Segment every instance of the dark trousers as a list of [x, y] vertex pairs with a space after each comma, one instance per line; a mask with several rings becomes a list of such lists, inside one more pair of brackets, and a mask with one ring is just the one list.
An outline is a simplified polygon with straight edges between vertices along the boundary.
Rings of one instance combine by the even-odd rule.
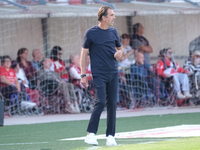
[[93, 74], [93, 82], [95, 90], [95, 95], [97, 99], [96, 103], [95, 104], [93, 112], [92, 112], [90, 120], [87, 131], [91, 133], [97, 133], [100, 117], [101, 114], [106, 104], [107, 108], [107, 125], [106, 136], [110, 135], [114, 136], [115, 135], [116, 117], [116, 109], [117, 101], [118, 81], [118, 73], [113, 73], [107, 74], [109, 73], [105, 74]]
[[[6, 105], [9, 105], [9, 102], [11, 98], [11, 95], [16, 95], [17, 97], [19, 93], [16, 87], [14, 86], [10, 86], [12, 85], [8, 86], [2, 87], [0, 92], [1, 92], [3, 96], [7, 99], [5, 102]], [[21, 94], [22, 98], [25, 98], [26, 100], [26, 96], [27, 97], [25, 88], [23, 84], [20, 84], [21, 90]]]
[[4, 97], [8, 99], [12, 98], [11, 97], [11, 95], [14, 95], [12, 94], [18, 95], [18, 92], [16, 87], [14, 86], [4, 86], [6, 87], [2, 87], [1, 92]]

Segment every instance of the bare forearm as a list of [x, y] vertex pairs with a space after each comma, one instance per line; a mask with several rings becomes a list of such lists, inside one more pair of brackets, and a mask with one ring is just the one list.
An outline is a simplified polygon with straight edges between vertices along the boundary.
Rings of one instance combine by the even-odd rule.
[[87, 61], [88, 49], [86, 49], [82, 48], [80, 61], [81, 73], [82, 74], [86, 74], [86, 65]]
[[120, 62], [124, 61], [127, 57], [128, 58], [133, 52], [131, 51], [133, 50], [129, 51], [121, 57]]
[[20, 88], [21, 90], [20, 85], [17, 78], [15, 80], [15, 85], [18, 91], [21, 91]]
[[120, 50], [122, 53], [124, 57], [124, 49], [125, 48], [121, 47], [117, 50]]
[[16, 85], [17, 90], [20, 91], [21, 91], [20, 88], [20, 86], [19, 81]]
[[152, 47], [150, 45], [148, 46], [144, 46], [143, 44], [140, 48], [141, 50], [147, 53], [152, 53], [153, 51]]
[[152, 53], [153, 51], [152, 47], [150, 46], [146, 47], [148, 48], [147, 51], [148, 53]]
[[0, 78], [1, 82], [7, 84], [8, 85], [12, 85], [13, 83], [8, 80], [5, 76], [1, 76]]

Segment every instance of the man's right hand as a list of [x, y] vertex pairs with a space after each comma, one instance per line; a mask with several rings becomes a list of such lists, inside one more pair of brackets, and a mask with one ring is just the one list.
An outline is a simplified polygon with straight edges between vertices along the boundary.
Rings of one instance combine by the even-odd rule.
[[86, 88], [87, 88], [88, 82], [86, 75], [85, 77], [81, 78], [81, 84]]

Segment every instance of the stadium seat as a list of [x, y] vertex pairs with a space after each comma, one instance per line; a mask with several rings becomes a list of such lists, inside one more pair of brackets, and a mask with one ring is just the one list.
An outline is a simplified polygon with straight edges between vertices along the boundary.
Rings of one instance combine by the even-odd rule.
[[82, 4], [82, 1], [80, 0], [69, 0], [69, 4], [72, 5], [77, 5]]

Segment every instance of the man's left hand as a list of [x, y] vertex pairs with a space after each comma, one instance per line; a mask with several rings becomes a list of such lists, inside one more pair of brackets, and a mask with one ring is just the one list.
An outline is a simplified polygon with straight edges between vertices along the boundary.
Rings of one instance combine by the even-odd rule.
[[121, 59], [122, 55], [123, 55], [121, 50], [119, 50], [114, 54], [114, 58], [115, 56], [116, 60], [119, 60], [120, 57]]

